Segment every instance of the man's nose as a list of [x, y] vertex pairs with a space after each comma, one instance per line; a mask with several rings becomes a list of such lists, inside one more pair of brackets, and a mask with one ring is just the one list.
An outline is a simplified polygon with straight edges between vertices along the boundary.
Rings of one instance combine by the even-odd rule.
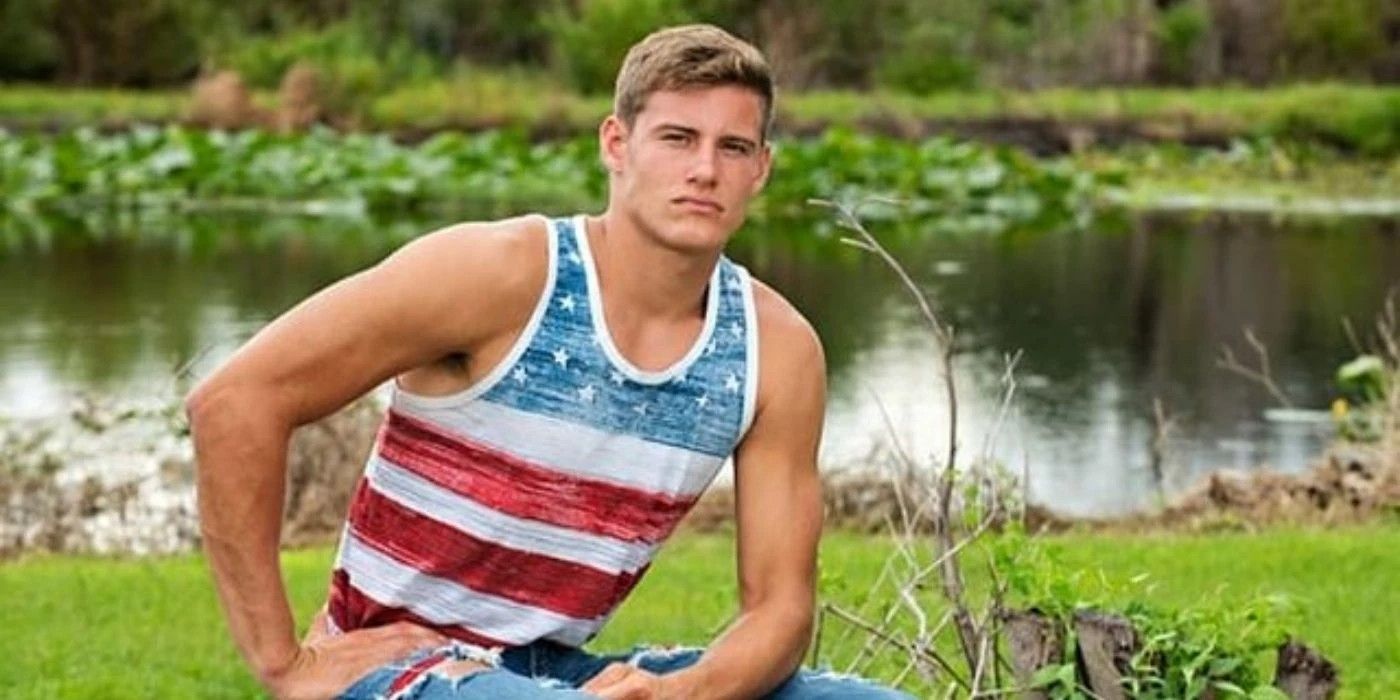
[[708, 186], [714, 184], [716, 177], [716, 155], [713, 148], [702, 148], [696, 150], [689, 169], [687, 180], [696, 184]]

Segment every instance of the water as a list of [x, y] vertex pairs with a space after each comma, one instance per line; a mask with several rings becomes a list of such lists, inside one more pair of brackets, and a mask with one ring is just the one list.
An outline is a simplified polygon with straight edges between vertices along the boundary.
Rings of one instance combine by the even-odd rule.
[[[1325, 409], [1335, 395], [1331, 373], [1353, 353], [1340, 321], [1349, 317], [1362, 332], [1400, 277], [1400, 226], [1394, 218], [1273, 219], [1257, 215], [1161, 213], [1102, 223], [1089, 232], [1047, 231], [995, 235], [889, 235], [889, 245], [958, 331], [959, 446], [965, 456], [986, 452], [1014, 471], [1027, 473], [1033, 500], [1071, 514], [1110, 514], [1151, 503], [1159, 491], [1148, 465], [1157, 399], [1175, 423], [1165, 449], [1166, 490], [1180, 489], [1208, 470], [1223, 468], [1301, 470], [1318, 455], [1328, 436], [1327, 423], [1266, 420], [1274, 401], [1264, 390], [1215, 366], [1226, 344], [1247, 364], [1256, 360], [1242, 333], [1249, 327], [1267, 347], [1275, 378], [1298, 406]], [[401, 223], [389, 231], [363, 224], [246, 216], [113, 224], [99, 235], [12, 236], [0, 249], [0, 417], [41, 421], [66, 412], [76, 392], [128, 400], [173, 393], [180, 368], [205, 373], [266, 322], [314, 290], [379, 259], [427, 223]], [[893, 442], [918, 457], [945, 452], [947, 407], [938, 379], [937, 349], [905, 292], [877, 261], [824, 235], [825, 227], [791, 222], [747, 229], [735, 240], [730, 253], [790, 298], [814, 322], [827, 347], [831, 398], [821, 461], [829, 467], [867, 466]], [[1006, 357], [1019, 353], [1016, 400], [1009, 415], [998, 417]]]

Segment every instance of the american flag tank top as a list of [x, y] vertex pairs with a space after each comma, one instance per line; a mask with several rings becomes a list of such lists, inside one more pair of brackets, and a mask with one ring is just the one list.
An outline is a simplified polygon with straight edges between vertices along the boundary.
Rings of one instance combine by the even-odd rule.
[[704, 327], [690, 351], [671, 367], [654, 373], [634, 367], [617, 351], [604, 322], [597, 278], [582, 217], [549, 221], [549, 272], [543, 292], [519, 340], [490, 374], [459, 394], [436, 397], [414, 395], [397, 388], [352, 502], [335, 562], [328, 605], [333, 627], [346, 631], [404, 620], [430, 626], [454, 638], [486, 646], [517, 646], [543, 638], [577, 647], [595, 635], [644, 573], [657, 550], [721, 468], [752, 421], [757, 383], [757, 334], [751, 282], [745, 269], [721, 257], [708, 285]]

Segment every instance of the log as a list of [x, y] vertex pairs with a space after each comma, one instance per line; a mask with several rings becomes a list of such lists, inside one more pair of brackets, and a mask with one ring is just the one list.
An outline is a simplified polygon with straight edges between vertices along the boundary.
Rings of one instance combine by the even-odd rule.
[[1339, 682], [1336, 666], [1314, 649], [1290, 639], [1279, 647], [1274, 685], [1293, 700], [1331, 700], [1335, 695]]
[[[1057, 666], [1064, 662], [1064, 638], [1060, 627], [1053, 620], [1034, 609], [1023, 611], [1008, 611], [1003, 618], [1010, 654], [1012, 668], [1018, 687], [1027, 688], [1037, 670], [1049, 666]], [[1028, 700], [1045, 700], [1049, 697], [1047, 693], [1037, 690], [1028, 690], [1018, 696]]]
[[1104, 700], [1126, 700], [1127, 696], [1122, 680], [1131, 674], [1131, 659], [1138, 649], [1138, 636], [1130, 621], [1123, 617], [1095, 612], [1082, 612], [1075, 615], [1075, 627], [1078, 638], [1078, 663], [1081, 677], [1095, 696]]

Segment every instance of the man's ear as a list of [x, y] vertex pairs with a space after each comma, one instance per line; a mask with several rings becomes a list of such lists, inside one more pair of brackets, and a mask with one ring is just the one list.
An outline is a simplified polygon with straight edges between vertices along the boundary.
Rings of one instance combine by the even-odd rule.
[[767, 181], [771, 172], [773, 149], [771, 141], [765, 140], [761, 147], [760, 160], [760, 172], [751, 187], [750, 196], [755, 196], [761, 192]]
[[599, 128], [599, 137], [600, 159], [607, 170], [612, 174], [620, 174], [625, 158], [627, 128], [616, 115], [610, 114], [601, 124]]

